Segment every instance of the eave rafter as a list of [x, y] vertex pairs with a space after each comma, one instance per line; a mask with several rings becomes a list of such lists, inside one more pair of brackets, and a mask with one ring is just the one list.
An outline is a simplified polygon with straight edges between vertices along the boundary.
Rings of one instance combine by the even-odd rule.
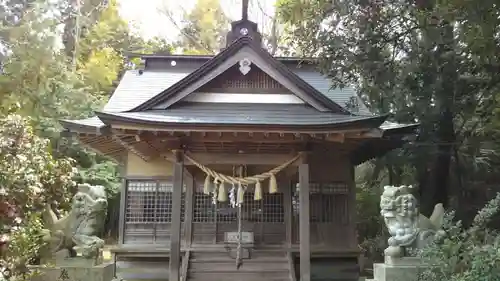
[[134, 144], [136, 144], [135, 138], [134, 137], [132, 141], [125, 141], [124, 139], [128, 137], [123, 138], [119, 136], [115, 135], [112, 135], [113, 140], [119, 144], [127, 150], [135, 154], [145, 161], [149, 161], [151, 157], [145, 154], [139, 150], [135, 148]]
[[113, 129], [113, 133], [122, 135], [133, 136], [138, 139], [143, 140], [149, 140], [166, 142], [169, 141], [190, 142], [213, 143], [234, 143], [238, 142], [247, 143], [259, 143], [263, 144], [270, 143], [279, 144], [292, 143], [315, 142], [335, 142], [342, 143], [349, 139], [356, 140], [362, 139], [383, 138], [383, 133], [381, 129], [375, 129], [347, 130], [330, 133], [278, 133], [272, 132], [268, 133], [262, 132], [248, 132], [206, 131], [202, 132], [184, 131], [146, 131], [130, 129]]
[[103, 155], [109, 156], [116, 159], [123, 151], [129, 151], [135, 154], [145, 161], [151, 160], [159, 151], [147, 141], [141, 140], [137, 137], [126, 135], [117, 135], [110, 132], [112, 131], [103, 131], [102, 134], [88, 134], [82, 133], [78, 135], [79, 140], [87, 147]]
[[150, 161], [155, 158], [161, 157], [171, 149], [182, 149], [195, 153], [210, 153], [265, 154], [286, 154], [303, 150], [305, 145], [314, 143], [330, 145], [341, 144], [341, 150], [351, 150], [364, 140], [383, 138], [383, 131], [379, 129], [355, 129], [338, 131], [326, 133], [254, 132], [202, 131], [157, 131], [115, 128], [108, 128], [95, 134], [79, 133], [79, 137], [87, 145], [103, 154], [110, 156], [119, 156], [125, 151], [130, 151], [145, 161]]
[[78, 134], [77, 136], [82, 145], [87, 148], [99, 154], [110, 157], [118, 161], [123, 148], [114, 141], [108, 136], [99, 135], [93, 134]]

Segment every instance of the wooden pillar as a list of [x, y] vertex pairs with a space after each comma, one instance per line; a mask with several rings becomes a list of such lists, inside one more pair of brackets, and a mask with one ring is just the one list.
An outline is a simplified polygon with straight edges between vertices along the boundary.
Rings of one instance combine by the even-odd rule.
[[190, 176], [187, 180], [187, 185], [185, 197], [185, 218], [184, 223], [185, 229], [184, 233], [185, 241], [185, 245], [189, 247], [191, 246], [192, 242], [192, 234], [193, 212], [193, 207], [195, 198], [194, 197], [195, 180], [193, 176]]
[[356, 199], [356, 195], [355, 172], [355, 167], [352, 165], [350, 165], [350, 173], [348, 185], [349, 190], [348, 191], [348, 200], [349, 220], [348, 222], [350, 235], [349, 246], [353, 249], [359, 250], [357, 240], [358, 236], [356, 224], [357, 220]]
[[287, 180], [285, 188], [283, 189], [284, 205], [284, 219], [286, 235], [286, 243], [287, 247], [291, 247], [292, 243], [292, 196], [291, 198], [292, 184], [293, 184], [291, 180]]
[[122, 163], [119, 166], [119, 171], [122, 181], [122, 185], [120, 195], [120, 203], [119, 222], [118, 244], [120, 245], [124, 244], [125, 240], [125, 217], [127, 205], [127, 173], [128, 153], [129, 152], [125, 151], [122, 159]]
[[311, 257], [310, 240], [310, 212], [309, 169], [309, 165], [306, 158], [304, 156], [302, 162], [299, 166], [299, 213], [299, 222], [300, 230], [299, 234], [300, 242], [300, 281], [311, 281], [311, 272], [310, 261]]
[[180, 254], [181, 246], [181, 214], [183, 183], [183, 174], [184, 170], [183, 163], [183, 156], [181, 151], [174, 151], [175, 159], [173, 173], [173, 181], [172, 204], [171, 234], [170, 241], [170, 257], [169, 272], [170, 270], [169, 279], [171, 281], [180, 281], [180, 271], [181, 252]]

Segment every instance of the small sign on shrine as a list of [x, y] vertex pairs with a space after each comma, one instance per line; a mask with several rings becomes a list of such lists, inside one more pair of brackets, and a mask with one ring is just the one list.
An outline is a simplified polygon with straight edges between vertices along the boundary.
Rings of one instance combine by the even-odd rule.
[[[239, 241], [239, 233], [237, 232], [225, 232], [225, 239], [224, 239], [226, 243], [238, 243]], [[252, 244], [254, 243], [254, 239], [253, 232], [241, 232], [241, 243], [244, 244]]]

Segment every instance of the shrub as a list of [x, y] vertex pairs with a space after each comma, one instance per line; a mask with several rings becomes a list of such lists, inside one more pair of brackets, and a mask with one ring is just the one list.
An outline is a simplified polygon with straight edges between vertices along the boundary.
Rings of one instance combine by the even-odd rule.
[[431, 266], [421, 273], [420, 280], [431, 281], [496, 281], [500, 280], [500, 236], [498, 232], [489, 228], [488, 224], [499, 210], [500, 206], [500, 192], [496, 197], [487, 203], [485, 207], [476, 215], [470, 227], [465, 228], [460, 221], [454, 221], [454, 213], [447, 214], [444, 224], [444, 232], [435, 241], [419, 252], [419, 254], [425, 263]]
[[73, 168], [73, 160], [65, 158], [56, 159], [52, 157], [49, 141], [34, 134], [29, 120], [18, 115], [10, 115], [0, 119], [0, 236], [8, 239], [8, 248], [2, 247], [0, 255], [0, 267], [6, 268], [14, 276], [23, 275], [25, 271], [25, 265], [30, 259], [35, 257], [42, 244], [40, 240], [42, 225], [40, 215], [43, 208], [49, 204], [55, 207], [63, 207], [69, 203], [70, 196], [75, 184], [72, 179], [77, 171]]

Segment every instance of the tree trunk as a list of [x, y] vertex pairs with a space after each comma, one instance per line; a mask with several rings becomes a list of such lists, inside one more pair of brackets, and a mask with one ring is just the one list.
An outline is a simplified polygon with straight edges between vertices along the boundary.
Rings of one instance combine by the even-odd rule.
[[437, 147], [437, 154], [433, 164], [431, 167], [431, 182], [428, 183], [428, 189], [424, 191], [423, 198], [421, 198], [421, 208], [420, 210], [424, 215], [429, 216], [432, 212], [436, 204], [442, 203], [446, 209], [448, 205], [449, 193], [450, 172], [452, 155], [453, 151], [453, 143], [455, 139], [453, 119], [453, 114], [447, 109], [441, 116], [439, 120], [439, 127], [437, 132], [439, 145]]
[[436, 134], [437, 148], [435, 160], [431, 168], [431, 181], [422, 195], [420, 211], [427, 216], [431, 214], [436, 203], [442, 203], [445, 208], [448, 207], [451, 160], [453, 155], [453, 150], [456, 140], [454, 121], [453, 102], [454, 104], [455, 87], [458, 76], [456, 65], [456, 56], [454, 52], [454, 47], [455, 43], [452, 23], [443, 21], [435, 34], [440, 34], [440, 38], [436, 38], [435, 45], [439, 47], [436, 52], [436, 60], [438, 61], [439, 75], [438, 84], [436, 84], [437, 90], [435, 96], [440, 114], [437, 120], [437, 130]]

